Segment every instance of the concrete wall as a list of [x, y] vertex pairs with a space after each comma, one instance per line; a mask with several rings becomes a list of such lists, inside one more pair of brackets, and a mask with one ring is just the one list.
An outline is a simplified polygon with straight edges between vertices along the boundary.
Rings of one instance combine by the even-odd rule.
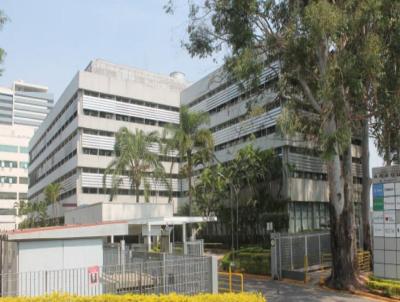
[[153, 217], [173, 217], [173, 207], [171, 204], [133, 203], [113, 203], [99, 203], [74, 209], [65, 213], [65, 224], [94, 223], [105, 221], [114, 221], [135, 219]]
[[84, 268], [97, 265], [103, 265], [103, 241], [100, 237], [96, 239], [84, 239], [62, 240], [28, 241], [19, 243], [19, 252], [18, 263], [19, 272], [31, 272], [49, 270], [67, 269], [76, 268]]

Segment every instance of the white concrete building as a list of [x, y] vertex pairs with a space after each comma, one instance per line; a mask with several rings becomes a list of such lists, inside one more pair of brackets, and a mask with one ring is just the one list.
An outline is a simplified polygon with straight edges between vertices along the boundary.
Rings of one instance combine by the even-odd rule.
[[[28, 196], [30, 201], [42, 200], [44, 188], [51, 183], [61, 183], [62, 189], [60, 200], [61, 209], [56, 210], [61, 216], [65, 209], [70, 209], [78, 206], [109, 201], [109, 189], [103, 190], [103, 178], [104, 170], [113, 158], [114, 135], [122, 127], [126, 127], [132, 131], [142, 129], [147, 132], [155, 130], [160, 132], [167, 123], [179, 124], [179, 115], [180, 93], [186, 84], [181, 74], [176, 72], [168, 76], [151, 73], [126, 66], [117, 65], [101, 60], [94, 60], [84, 70], [77, 73], [59, 99], [49, 115], [35, 134], [30, 144], [30, 161], [29, 174], [30, 182]], [[151, 186], [150, 202], [164, 203], [168, 202], [168, 192], [165, 185], [153, 179], [149, 179]], [[135, 202], [134, 196], [129, 189], [130, 185], [127, 177], [113, 202]], [[174, 175], [172, 183], [174, 194], [173, 204], [176, 210], [181, 190], [177, 175], [179, 167], [176, 163], [173, 168]], [[167, 172], [171, 164], [171, 156], [161, 158]], [[143, 191], [140, 200], [144, 201]]]
[[48, 93], [47, 87], [25, 83], [21, 81], [15, 81], [12, 89], [0, 87], [0, 230], [9, 230], [15, 228], [20, 220], [16, 215], [18, 204], [21, 200], [27, 201], [28, 183], [28, 166], [29, 158], [28, 149], [29, 141], [32, 137], [36, 128], [46, 116], [52, 105], [52, 95]]
[[[290, 199], [289, 210], [289, 231], [297, 232], [315, 229], [326, 228], [329, 220], [328, 201], [328, 187], [326, 169], [318, 153], [309, 142], [302, 141], [297, 138], [284, 137], [277, 131], [277, 120], [281, 113], [282, 105], [271, 88], [277, 79], [276, 71], [280, 67], [276, 64], [273, 68], [266, 68], [261, 75], [260, 86], [263, 90], [262, 94], [244, 91], [234, 82], [228, 82], [224, 76], [222, 69], [218, 69], [185, 89], [181, 95], [181, 105], [187, 105], [191, 110], [209, 112], [210, 122], [208, 126], [214, 135], [216, 156], [222, 163], [233, 159], [236, 152], [247, 144], [251, 143], [262, 150], [273, 149], [283, 160], [284, 164], [290, 164], [295, 168], [284, 181], [283, 195]], [[353, 163], [356, 201], [360, 201], [362, 172], [361, 163], [361, 141], [353, 138]], [[259, 114], [249, 114], [248, 104], [250, 100], [258, 107], [265, 109]]]

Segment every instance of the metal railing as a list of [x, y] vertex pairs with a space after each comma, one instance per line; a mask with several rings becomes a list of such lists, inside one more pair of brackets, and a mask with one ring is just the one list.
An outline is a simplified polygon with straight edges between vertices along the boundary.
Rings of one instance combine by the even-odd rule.
[[232, 273], [232, 272], [230, 267], [228, 272], [219, 272], [218, 275], [218, 291], [221, 293], [227, 292], [231, 293], [236, 292], [234, 293], [239, 293], [244, 291], [244, 281], [243, 274], [239, 273]]
[[282, 271], [297, 271], [307, 273], [308, 270], [321, 268], [325, 265], [323, 255], [331, 252], [330, 245], [330, 236], [329, 232], [323, 232], [319, 233], [295, 234], [285, 234], [275, 233], [271, 234], [271, 273], [273, 277], [282, 278]]
[[212, 257], [182, 257], [175, 256], [168, 258], [163, 253], [160, 260], [148, 260], [142, 259], [134, 262], [115, 265], [48, 271], [26, 272], [0, 275], [1, 281], [1, 296], [34, 296], [48, 294], [55, 292], [63, 292], [78, 295], [95, 295], [107, 293], [121, 294], [126, 293], [140, 293], [163, 294], [173, 292], [187, 294], [192, 294], [212, 291], [213, 282], [212, 263]]

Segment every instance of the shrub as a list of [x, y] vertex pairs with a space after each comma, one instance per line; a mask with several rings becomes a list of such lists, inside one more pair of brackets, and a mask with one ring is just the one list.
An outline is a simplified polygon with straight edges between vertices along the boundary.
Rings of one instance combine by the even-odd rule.
[[367, 284], [367, 285], [370, 290], [375, 291], [377, 290], [388, 296], [400, 296], [400, 281], [397, 281], [385, 279], [381, 279], [371, 276], [369, 281], [368, 279]]
[[[235, 266], [232, 270], [253, 274], [260, 274], [265, 275], [270, 274], [270, 251], [264, 249], [260, 247], [251, 247], [247, 248], [243, 248], [235, 252]], [[228, 270], [233, 257], [232, 256], [232, 251], [224, 256], [221, 262], [222, 267], [224, 270]]]
[[54, 294], [46, 296], [32, 297], [10, 297], [1, 299], [2, 302], [266, 302], [265, 298], [260, 294], [248, 293], [243, 293], [239, 294], [218, 294], [214, 295], [210, 294], [203, 294], [192, 296], [188, 296], [173, 294], [156, 296], [158, 295], [115, 295], [85, 296], [75, 296], [60, 294]]

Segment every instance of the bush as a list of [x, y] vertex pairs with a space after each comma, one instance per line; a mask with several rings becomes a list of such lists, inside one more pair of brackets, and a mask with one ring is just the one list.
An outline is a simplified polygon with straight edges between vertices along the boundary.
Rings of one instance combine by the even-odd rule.
[[[259, 247], [249, 247], [247, 248], [242, 248], [238, 251], [235, 252], [234, 262], [235, 266], [232, 271], [242, 272], [252, 274], [258, 274], [265, 275], [270, 274], [270, 251]], [[221, 264], [223, 269], [227, 271], [232, 260], [232, 251], [223, 257]]]
[[384, 294], [388, 296], [400, 296], [400, 281], [396, 281], [387, 279], [381, 279], [371, 276], [367, 283], [368, 288], [373, 291], [379, 291]]
[[240, 293], [242, 294], [218, 294], [214, 295], [210, 294], [203, 294], [192, 296], [188, 296], [173, 294], [156, 296], [158, 295], [112, 295], [86, 296], [76, 296], [57, 294], [35, 297], [10, 297], [1, 299], [2, 302], [267, 302], [260, 294]]

